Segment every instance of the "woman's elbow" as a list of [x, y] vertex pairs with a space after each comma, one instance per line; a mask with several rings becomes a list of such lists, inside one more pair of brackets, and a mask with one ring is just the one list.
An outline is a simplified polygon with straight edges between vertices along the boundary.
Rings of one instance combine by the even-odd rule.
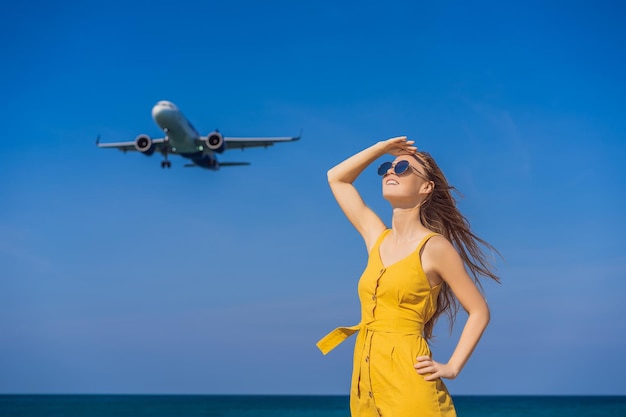
[[327, 171], [327, 179], [329, 183], [333, 181], [333, 170], [332, 168]]
[[487, 304], [485, 303], [483, 307], [479, 310], [479, 315], [484, 323], [485, 327], [487, 326], [490, 321], [491, 316], [490, 315], [490, 310]]
[[474, 317], [476, 320], [481, 322], [486, 327], [490, 320], [490, 311], [488, 306], [485, 302], [484, 304], [475, 307], [468, 312], [469, 315]]
[[332, 183], [337, 182], [339, 181], [339, 177], [335, 166], [327, 171], [327, 178], [328, 182], [332, 184]]

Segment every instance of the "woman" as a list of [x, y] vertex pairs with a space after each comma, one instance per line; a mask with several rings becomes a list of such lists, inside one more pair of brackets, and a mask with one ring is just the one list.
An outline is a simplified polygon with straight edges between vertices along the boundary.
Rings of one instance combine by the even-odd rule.
[[[439, 168], [427, 153], [421, 152], [405, 137], [396, 137], [378, 143], [343, 161], [328, 172], [328, 179], [334, 196], [347, 217], [363, 237], [369, 254], [368, 264], [359, 281], [358, 290], [362, 313], [361, 324], [336, 329], [317, 344], [325, 355], [349, 336], [358, 331], [355, 347], [350, 402], [352, 416], [408, 417], [413, 416], [456, 416], [453, 403], [441, 378], [453, 379], [459, 374], [476, 346], [490, 319], [487, 305], [477, 286], [479, 274], [499, 281], [478, 245], [493, 249], [490, 245], [472, 234], [467, 221], [458, 210], [450, 193], [452, 189]], [[382, 195], [393, 207], [392, 228], [388, 229], [377, 215], [365, 205], [353, 183], [366, 166], [385, 154], [396, 156], [395, 161], [384, 163], [377, 172], [382, 176]], [[443, 312], [453, 321], [459, 302], [469, 315], [455, 350], [447, 362], [433, 361], [427, 341], [432, 335], [434, 323]]]

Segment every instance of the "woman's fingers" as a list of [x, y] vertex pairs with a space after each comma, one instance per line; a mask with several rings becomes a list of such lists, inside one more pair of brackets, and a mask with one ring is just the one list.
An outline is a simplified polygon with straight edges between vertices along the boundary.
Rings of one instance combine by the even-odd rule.
[[432, 381], [438, 379], [440, 376], [438, 372], [434, 372], [429, 375], [428, 375], [423, 378], [427, 381]]
[[413, 146], [406, 146], [402, 148], [402, 152], [403, 151], [407, 153], [413, 153], [417, 152], [417, 147]]
[[431, 357], [427, 356], [420, 356], [416, 358], [417, 362], [414, 367], [420, 375], [429, 374], [425, 376], [425, 380], [430, 381], [439, 378], [439, 365], [437, 362], [433, 361]]
[[395, 146], [402, 146], [413, 145], [415, 141], [409, 140], [408, 140], [406, 136], [399, 136], [401, 137], [396, 137], [388, 139], [387, 141], [388, 145]]
[[415, 154], [417, 151], [417, 147], [414, 146], [415, 141], [411, 140], [408, 140], [406, 136], [398, 136], [386, 140], [385, 143], [386, 144], [385, 148], [386, 148], [385, 152], [394, 156], [397, 156], [405, 154]]
[[414, 368], [418, 370], [418, 372], [423, 373], [430, 372], [430, 370], [434, 367], [434, 363], [430, 357], [426, 356], [420, 356], [416, 358], [417, 362], [417, 363], [414, 364]]
[[414, 154], [417, 152], [417, 148], [414, 146], [407, 145], [403, 145], [401, 146], [395, 146], [388, 149], [387, 152], [388, 153], [394, 156], [397, 156], [409, 154]]
[[398, 137], [393, 137], [387, 140], [395, 142], [400, 142], [407, 141], [407, 137], [405, 136], [396, 136]]

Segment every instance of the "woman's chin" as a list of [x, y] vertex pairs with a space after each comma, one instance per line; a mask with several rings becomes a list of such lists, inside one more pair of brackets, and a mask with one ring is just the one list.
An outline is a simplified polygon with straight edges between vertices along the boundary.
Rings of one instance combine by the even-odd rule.
[[383, 198], [389, 202], [392, 206], [397, 207], [413, 207], [418, 205], [418, 201], [416, 201], [415, 196], [407, 193], [400, 190], [383, 190]]

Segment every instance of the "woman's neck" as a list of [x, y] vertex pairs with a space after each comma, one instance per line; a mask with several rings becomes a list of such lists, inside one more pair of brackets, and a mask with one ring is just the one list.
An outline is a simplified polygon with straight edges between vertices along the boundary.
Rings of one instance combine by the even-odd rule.
[[420, 218], [420, 206], [410, 208], [393, 208], [392, 225], [392, 230], [393, 240], [397, 242], [406, 241], [413, 241], [421, 237], [427, 229], [422, 224]]

